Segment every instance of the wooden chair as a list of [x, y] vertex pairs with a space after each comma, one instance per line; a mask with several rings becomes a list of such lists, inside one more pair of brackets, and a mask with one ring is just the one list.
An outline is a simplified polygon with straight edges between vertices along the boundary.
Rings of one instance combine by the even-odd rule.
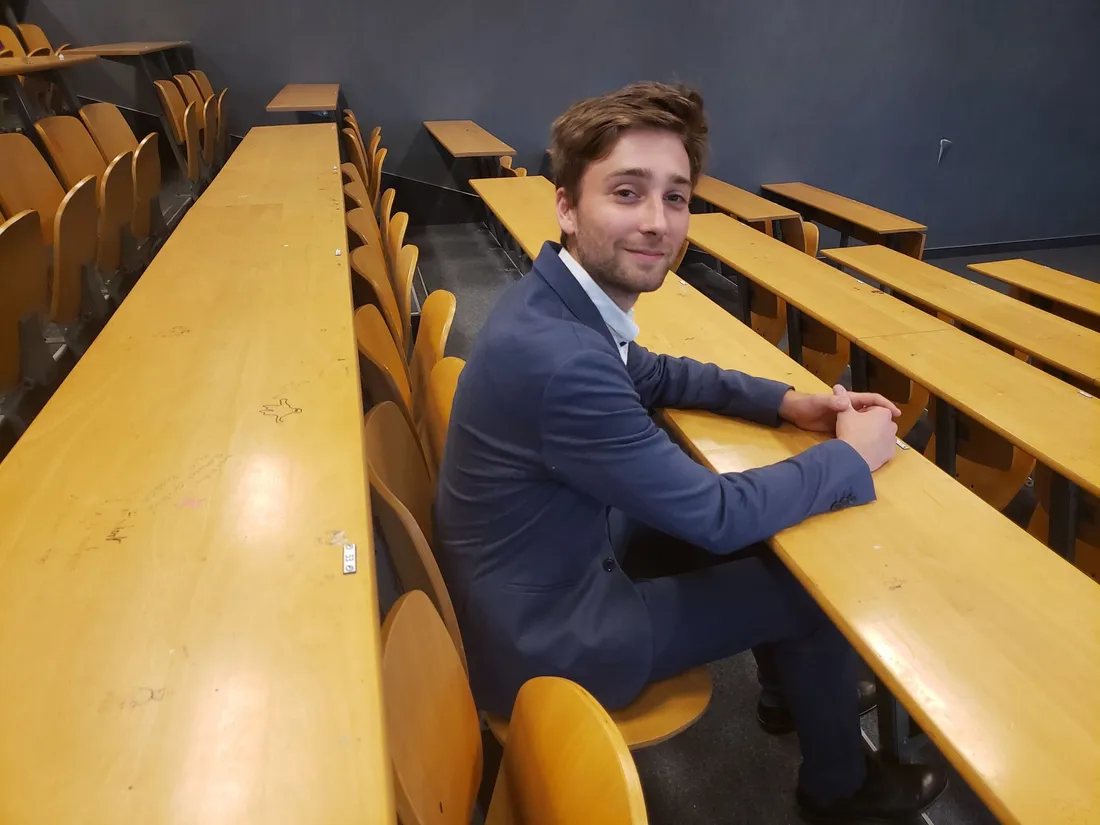
[[202, 158], [204, 166], [208, 169], [211, 176], [215, 167], [217, 139], [220, 128], [217, 115], [218, 101], [214, 96], [209, 96], [205, 101], [201, 109], [202, 139]]
[[[388, 238], [391, 224], [393, 219], [393, 206], [396, 194], [395, 190], [391, 187], [382, 194], [379, 204], [378, 215], [378, 224], [383, 236]], [[393, 267], [393, 262], [389, 256], [389, 250], [387, 247], [387, 260]]]
[[513, 168], [512, 163], [512, 158], [509, 156], [503, 156], [499, 158], [501, 177], [527, 177], [527, 169], [522, 167]]
[[[635, 750], [660, 743], [684, 731], [699, 719], [709, 704], [713, 689], [711, 677], [706, 667], [699, 667], [669, 679], [651, 684], [628, 706], [610, 714], [630, 749]], [[451, 366], [450, 375], [441, 372], [435, 390], [430, 391], [433, 413], [429, 420], [429, 439], [434, 455], [442, 456], [444, 452], [453, 390], [457, 383], [443, 380], [455, 374]], [[509, 720], [494, 714], [486, 714], [489, 729], [500, 743], [505, 744], [509, 733]], [[447, 390], [451, 391], [451, 398], [442, 397]]]
[[81, 119], [97, 145], [104, 159], [109, 160], [127, 151], [133, 151], [133, 178], [134, 190], [131, 229], [145, 262], [151, 260], [153, 249], [167, 235], [160, 202], [161, 173], [158, 137], [156, 133], [149, 133], [140, 143], [116, 105], [108, 103], [86, 104], [80, 111]]
[[[365, 277], [370, 273], [379, 273], [393, 284], [386, 258], [385, 249], [380, 229], [375, 219], [373, 210], [357, 207], [346, 212], [345, 219], [348, 232], [349, 248], [354, 268]], [[369, 296], [364, 297], [361, 291], [357, 292], [353, 280], [353, 299], [356, 306], [371, 302]]]
[[53, 260], [51, 286], [50, 320], [62, 328], [65, 342], [74, 358], [80, 358], [110, 317], [111, 311], [96, 263], [98, 248], [98, 228], [97, 183], [95, 177], [87, 176], [66, 194], [58, 208], [53, 226]]
[[385, 256], [390, 268], [391, 275], [394, 279], [394, 289], [399, 301], [401, 300], [401, 286], [397, 281], [398, 258], [404, 244], [404, 237], [408, 224], [408, 214], [400, 211], [390, 219], [387, 225], [383, 225], [383, 236], [385, 243]]
[[373, 212], [374, 202], [370, 195], [370, 187], [373, 181], [370, 165], [354, 130], [350, 127], [343, 127], [341, 131], [341, 138], [344, 144], [345, 152], [350, 161], [355, 167], [364, 185], [367, 189], [371, 207]]
[[[1100, 500], [1084, 491], [1080, 492], [1074, 562], [1082, 572], [1100, 582]], [[1028, 526], [1028, 531], [1036, 538], [1046, 544], [1049, 540], [1049, 519], [1052, 478], [1052, 474], [1049, 468], [1041, 464], [1037, 464], [1034, 473], [1035, 491], [1038, 502]]]
[[[25, 210], [33, 210], [38, 216], [42, 243], [52, 245], [51, 320], [62, 325], [73, 324], [76, 318], [85, 318], [91, 330], [95, 319], [100, 327], [110, 314], [110, 306], [104, 301], [102, 283], [96, 264], [98, 235], [97, 179], [93, 176], [84, 177], [67, 194], [42, 156], [26, 136], [16, 133], [0, 134], [0, 167], [6, 171], [0, 178], [0, 208], [5, 214], [15, 215]], [[66, 339], [76, 355], [83, 350], [75, 340], [70, 341], [66, 330]], [[73, 288], [73, 277], [78, 277], [77, 288]], [[72, 306], [80, 307], [79, 311], [69, 311]], [[82, 330], [73, 330], [74, 336]]]
[[456, 616], [444, 582], [431, 548], [432, 540], [431, 506], [434, 499], [434, 491], [420, 447], [399, 409], [391, 402], [383, 402], [370, 410], [364, 418], [364, 437], [372, 495], [372, 509], [377, 516], [403, 590], [422, 590], [429, 595], [448, 629], [456, 649], [465, 662], [464, 650]]
[[22, 42], [16, 34], [14, 30], [7, 26], [0, 25], [0, 47], [7, 51], [11, 51], [11, 56], [16, 57], [39, 56], [49, 56], [51, 53], [51, 49], [47, 47], [31, 47], [29, 51], [25, 49]]
[[227, 93], [227, 88], [223, 88], [217, 95], [216, 101], [217, 133], [215, 143], [215, 161], [219, 169], [223, 166], [228, 156], [228, 145], [229, 141], [227, 115], [227, 109], [225, 103], [225, 97]]
[[377, 254], [377, 247], [362, 245], [352, 250], [350, 257], [351, 268], [354, 275], [352, 286], [354, 306], [373, 305], [379, 309], [399, 350], [404, 351], [403, 330], [400, 313], [391, 282], [384, 263]]
[[388, 152], [387, 148], [380, 148], [372, 155], [373, 159], [371, 168], [372, 178], [371, 184], [368, 190], [376, 211], [378, 209], [381, 192], [382, 170], [383, 165]]
[[[477, 711], [461, 661], [437, 612], [423, 591], [412, 591], [400, 597], [385, 619], [382, 630], [382, 680], [388, 740], [394, 777], [395, 801], [399, 821], [405, 825], [468, 825], [472, 818], [484, 763]], [[505, 749], [485, 825], [569, 825], [589, 821], [603, 825], [641, 825], [647, 822], [643, 796], [636, 769], [619, 732], [596, 701], [579, 686], [555, 677], [541, 677], [524, 684], [517, 697], [514, 714], [514, 739]]]
[[158, 80], [153, 83], [171, 129], [170, 137], [183, 150], [185, 161], [185, 172], [190, 188], [192, 197], [196, 198], [202, 190], [204, 181], [201, 165], [201, 156], [202, 146], [200, 140], [199, 115], [194, 103], [185, 104], [178, 87], [172, 82], [165, 80]]
[[70, 188], [89, 175], [97, 178], [97, 202], [99, 207], [97, 264], [102, 275], [108, 279], [108, 287], [118, 301], [138, 270], [136, 244], [130, 227], [134, 211], [133, 154], [128, 151], [120, 154], [108, 163], [80, 120], [71, 116], [55, 116], [37, 120], [35, 127], [65, 186]]
[[429, 402], [429, 379], [436, 365], [443, 359], [456, 308], [456, 297], [447, 290], [437, 289], [428, 296], [421, 309], [420, 322], [409, 367], [413, 416], [417, 434], [429, 459], [430, 474], [435, 478], [437, 467], [430, 444], [427, 420], [427, 413]]
[[392, 400], [406, 418], [410, 429], [416, 432], [411, 405], [411, 392], [406, 364], [392, 337], [388, 328], [377, 307], [369, 304], [358, 308], [353, 317], [353, 325], [360, 357], [360, 367], [363, 386], [370, 400], [375, 404]]
[[200, 130], [205, 130], [206, 124], [204, 116], [206, 99], [200, 91], [193, 77], [189, 74], [175, 74], [173, 78], [181, 93], [185, 102], [189, 104], [194, 103], [197, 107], [200, 114], [199, 122]]
[[0, 359], [0, 390], [8, 390], [0, 404], [0, 414], [18, 438], [49, 397], [58, 382], [58, 371], [45, 341], [44, 324], [49, 305], [46, 256], [41, 234], [39, 217], [32, 211], [26, 209], [4, 222], [0, 229]]
[[455, 357], [444, 357], [433, 367], [429, 376], [425, 415], [428, 453], [437, 480], [440, 476], [453, 400], [461, 372], [465, 365], [465, 360]]
[[[1021, 489], [1036, 466], [1035, 459], [996, 433], [957, 410], [958, 424], [956, 454], [956, 478], [998, 511], [1003, 511]], [[933, 402], [928, 408], [929, 418], [934, 430], [925, 451], [926, 457], [935, 461], [936, 438], [934, 432], [936, 417], [936, 406]]]
[[194, 69], [188, 72], [194, 82], [204, 100], [216, 94], [214, 89], [205, 72], [201, 70]]
[[59, 54], [71, 46], [65, 42], [54, 49], [42, 29], [38, 25], [22, 23], [19, 26], [19, 32], [28, 49], [33, 53]]

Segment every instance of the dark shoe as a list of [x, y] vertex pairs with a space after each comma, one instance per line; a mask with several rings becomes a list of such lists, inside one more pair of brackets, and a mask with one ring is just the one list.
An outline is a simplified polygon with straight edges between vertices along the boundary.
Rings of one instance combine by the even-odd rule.
[[[783, 735], [794, 731], [795, 727], [792, 713], [786, 706], [767, 706], [758, 700], [757, 711], [758, 721], [761, 727], [767, 732], [774, 735]], [[877, 703], [876, 683], [872, 680], [861, 680], [856, 681], [859, 695], [859, 712], [861, 716], [869, 712], [875, 708]]]
[[861, 788], [851, 797], [827, 800], [812, 797], [799, 790], [797, 794], [798, 805], [806, 819], [819, 823], [880, 822], [892, 823], [904, 822], [916, 816], [933, 804], [947, 786], [947, 775], [942, 769], [921, 765], [908, 765], [882, 761], [873, 757], [867, 757], [867, 777]]

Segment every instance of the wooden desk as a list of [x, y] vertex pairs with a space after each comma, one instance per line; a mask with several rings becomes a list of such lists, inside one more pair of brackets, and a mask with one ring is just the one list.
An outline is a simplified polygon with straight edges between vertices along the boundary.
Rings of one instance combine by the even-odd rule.
[[545, 240], [557, 240], [560, 236], [560, 230], [555, 211], [554, 200], [555, 188], [552, 182], [542, 176], [535, 175], [518, 178], [490, 178], [469, 180], [470, 185], [501, 222], [531, 260], [535, 260]]
[[[425, 121], [424, 125], [451, 159], [452, 171], [455, 160], [468, 158], [472, 160], [477, 177], [490, 177], [498, 174], [498, 165], [500, 156], [514, 156], [515, 150], [470, 120], [462, 121]], [[467, 177], [465, 172], [460, 177]]]
[[288, 84], [266, 105], [266, 112], [319, 113], [325, 114], [334, 122], [338, 122], [340, 89], [339, 84]]
[[[864, 338], [898, 333], [935, 331], [950, 328], [949, 324], [916, 308], [904, 304], [876, 289], [852, 278], [791, 247], [752, 229], [724, 214], [692, 214], [687, 238], [694, 245], [714, 256], [752, 282], [764, 287], [853, 342]], [[748, 297], [749, 288], [738, 289], [739, 298]]]
[[798, 213], [774, 202], [707, 175], [701, 175], [692, 194], [696, 197], [747, 223], [756, 223], [772, 220], [780, 221], [800, 218]]
[[[1094, 698], [1100, 691], [1100, 588], [913, 451], [902, 451], [875, 476], [878, 501], [868, 506], [817, 517], [775, 536], [772, 547], [1000, 820], [1024, 825], [1056, 823], [1083, 825], [1100, 819], [1100, 714]], [[653, 350], [697, 359], [786, 381], [807, 392], [825, 392], [822, 383], [695, 290], [670, 276], [658, 292], [641, 297], [636, 308], [641, 343]], [[736, 472], [786, 459], [822, 439], [787, 426], [771, 429], [702, 412], [666, 411], [665, 417], [693, 455], [718, 472]]]
[[190, 47], [190, 41], [133, 41], [72, 48], [67, 50], [66, 54], [80, 54], [95, 55], [105, 57], [135, 57]]
[[0, 77], [4, 77], [16, 75], [25, 75], [55, 70], [92, 61], [96, 59], [94, 55], [79, 55], [71, 56], [66, 51], [60, 55], [32, 57], [16, 57], [0, 58]]
[[1070, 477], [1094, 494], [1100, 493], [1100, 400], [1081, 395], [1075, 388], [995, 348], [930, 315], [840, 273], [834, 269], [724, 215], [692, 215], [688, 238], [749, 280], [782, 297], [792, 307], [811, 316], [940, 397], [946, 399], [1043, 462]]
[[1100, 334], [926, 263], [878, 245], [870, 245], [843, 249], [824, 250], [823, 255], [886, 286], [1066, 373], [1089, 387], [1100, 384]]
[[780, 202], [792, 206], [806, 218], [835, 229], [841, 233], [841, 247], [847, 246], [849, 235], [867, 243], [882, 243], [917, 258], [922, 255], [925, 237], [926, 226], [840, 195], [803, 183], [764, 184], [761, 188]]
[[[384, 823], [395, 821], [379, 679], [379, 619], [336, 127], [326, 124], [253, 129], [167, 242], [125, 302], [0, 468], [0, 673], [0, 772], [5, 824], [53, 822]], [[357, 545], [358, 573], [342, 575], [343, 546]]]
[[1011, 285], [1013, 296], [1032, 304], [1042, 305], [1044, 299], [1055, 304], [1053, 309], [1063, 316], [1094, 329], [1100, 330], [1100, 284], [1095, 282], [1022, 259], [970, 264], [969, 268], [979, 273]]
[[[78, 116], [80, 106], [61, 70], [76, 65], [86, 64], [96, 59], [94, 55], [72, 55], [64, 51], [61, 55], [0, 58], [0, 93], [14, 102], [26, 134], [37, 144], [38, 139], [34, 124], [37, 120], [52, 114], [68, 114]], [[62, 112], [47, 111], [43, 106], [37, 95], [27, 93], [17, 76], [39, 74], [61, 92]], [[38, 145], [40, 152], [43, 147]]]

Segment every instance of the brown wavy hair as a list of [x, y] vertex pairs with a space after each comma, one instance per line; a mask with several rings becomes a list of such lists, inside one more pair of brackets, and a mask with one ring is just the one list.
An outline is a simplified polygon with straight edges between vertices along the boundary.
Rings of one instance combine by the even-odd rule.
[[570, 204], [576, 203], [580, 181], [589, 164], [605, 157], [612, 151], [622, 133], [633, 128], [652, 128], [670, 130], [681, 138], [689, 159], [692, 185], [698, 180], [706, 155], [708, 127], [701, 94], [683, 85], [647, 81], [631, 84], [615, 91], [575, 103], [552, 123], [550, 152], [552, 170], [557, 187], [563, 188]]

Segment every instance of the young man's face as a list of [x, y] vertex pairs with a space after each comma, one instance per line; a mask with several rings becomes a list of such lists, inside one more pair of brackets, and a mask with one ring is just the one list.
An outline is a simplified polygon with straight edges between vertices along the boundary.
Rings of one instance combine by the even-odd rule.
[[561, 230], [569, 236], [568, 250], [596, 282], [624, 309], [631, 307], [639, 294], [658, 289], [687, 236], [691, 188], [689, 159], [679, 135], [660, 129], [638, 129], [625, 132], [608, 156], [589, 165], [581, 178], [575, 205], [570, 206], [562, 189], [557, 191], [557, 212]]

